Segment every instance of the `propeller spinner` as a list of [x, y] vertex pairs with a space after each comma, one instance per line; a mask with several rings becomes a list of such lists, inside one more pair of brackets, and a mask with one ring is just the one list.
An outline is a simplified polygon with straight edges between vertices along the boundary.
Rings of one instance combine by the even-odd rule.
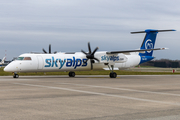
[[99, 62], [99, 60], [98, 59], [94, 57], [95, 52], [100, 48], [96, 47], [93, 52], [91, 52], [91, 49], [89, 41], [88, 44], [89, 53], [84, 52], [86, 51], [81, 50], [81, 52], [85, 54], [87, 59], [86, 63], [90, 58], [91, 67], [91, 71], [93, 69], [93, 65], [94, 61], [95, 60]]

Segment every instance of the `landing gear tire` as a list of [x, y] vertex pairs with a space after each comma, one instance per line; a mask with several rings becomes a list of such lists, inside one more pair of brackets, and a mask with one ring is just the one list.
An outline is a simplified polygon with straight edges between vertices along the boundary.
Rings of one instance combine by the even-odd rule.
[[18, 74], [14, 74], [13, 77], [14, 78], [19, 78], [19, 75]]
[[75, 77], [75, 72], [69, 72], [69, 77]]
[[116, 78], [117, 76], [118, 75], [114, 72], [111, 72], [109, 76], [111, 77], [109, 78]]

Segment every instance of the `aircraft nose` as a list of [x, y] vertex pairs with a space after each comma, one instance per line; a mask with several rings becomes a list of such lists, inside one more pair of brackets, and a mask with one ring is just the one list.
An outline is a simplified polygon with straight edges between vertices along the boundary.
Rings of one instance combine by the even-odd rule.
[[8, 67], [8, 64], [4, 69], [5, 72], [10, 72], [10, 67]]
[[11, 63], [7, 65], [4, 69], [5, 72], [14, 72], [15, 71], [15, 67], [13, 63]]

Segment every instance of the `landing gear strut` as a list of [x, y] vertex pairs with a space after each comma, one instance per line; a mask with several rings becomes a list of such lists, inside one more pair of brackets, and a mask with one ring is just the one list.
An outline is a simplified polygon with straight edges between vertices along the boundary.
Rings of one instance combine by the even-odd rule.
[[19, 78], [19, 75], [17, 73], [13, 73], [13, 78]]
[[69, 77], [75, 77], [75, 72], [69, 72]]

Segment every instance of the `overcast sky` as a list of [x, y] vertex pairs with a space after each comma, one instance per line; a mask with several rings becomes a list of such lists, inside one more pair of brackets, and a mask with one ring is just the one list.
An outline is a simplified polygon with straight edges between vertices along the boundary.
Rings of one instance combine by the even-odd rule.
[[81, 51], [81, 49], [87, 51], [87, 43], [90, 42], [92, 49], [98, 46], [100, 51], [129, 50], [136, 49], [140, 47], [145, 34], [130, 34], [130, 32], [137, 31], [141, 31], [147, 29], [175, 29], [178, 31], [172, 32], [166, 32], [158, 33], [157, 39], [155, 47], [166, 47], [170, 49], [166, 50], [160, 51], [155, 51], [153, 55], [158, 59], [164, 58], [173, 60], [180, 59], [179, 49], [180, 41], [178, 36], [180, 29], [180, 0], [115, 0], [0, 0], [0, 60], [4, 57], [6, 49], [7, 51], [7, 60], [10, 60], [14, 57], [16, 57], [23, 53], [34, 52], [42, 52], [42, 48], [48, 50], [48, 45], [52, 44], [52, 51], [70, 51], [68, 52], [77, 51]]

